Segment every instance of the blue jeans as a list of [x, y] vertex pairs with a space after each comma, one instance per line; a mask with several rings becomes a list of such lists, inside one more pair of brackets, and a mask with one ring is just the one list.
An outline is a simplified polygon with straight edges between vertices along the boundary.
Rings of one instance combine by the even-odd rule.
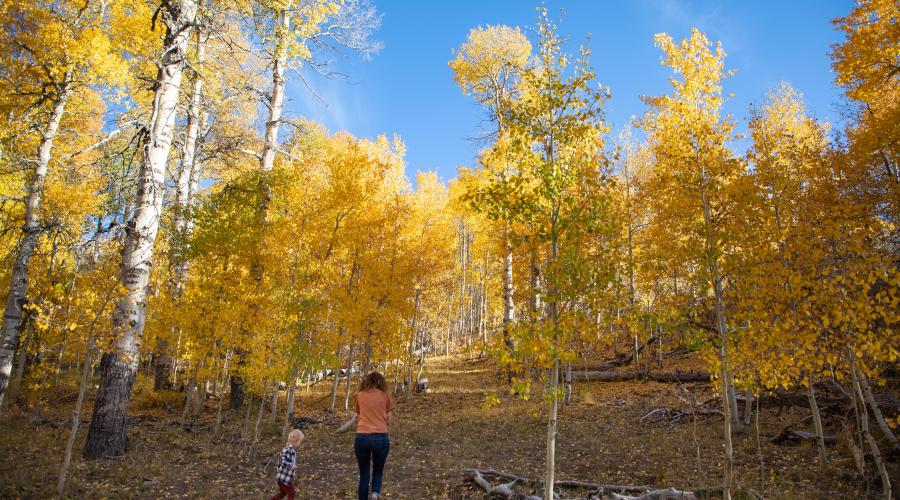
[[383, 477], [383, 471], [389, 450], [389, 439], [387, 433], [365, 434], [357, 433], [355, 437], [354, 450], [359, 465], [360, 475], [358, 494], [359, 500], [368, 500], [370, 476], [371, 473], [371, 486], [372, 492], [380, 494]]

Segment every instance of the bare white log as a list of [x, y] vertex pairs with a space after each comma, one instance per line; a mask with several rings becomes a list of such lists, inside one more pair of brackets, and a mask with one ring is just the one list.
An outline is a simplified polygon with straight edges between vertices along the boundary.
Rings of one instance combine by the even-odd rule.
[[354, 414], [351, 418], [335, 431], [337, 433], [343, 433], [355, 428], [355, 425], [357, 421], [357, 415]]
[[[587, 490], [594, 497], [635, 499], [636, 498], [644, 498], [648, 500], [668, 498], [682, 498], [658, 496], [665, 492], [676, 492], [683, 495], [685, 499], [695, 498], [693, 493], [689, 491], [681, 491], [670, 488], [665, 490], [657, 489], [643, 485], [631, 485], [609, 484], [572, 480], [561, 480], [554, 483], [557, 488]], [[486, 493], [491, 496], [502, 498], [513, 498], [516, 494], [512, 489], [517, 483], [533, 488], [542, 488], [545, 484], [544, 480], [528, 478], [491, 469], [482, 469], [470, 468], [463, 471], [467, 480], [475, 484]], [[523, 495], [526, 500], [541, 500], [541, 496]], [[495, 478], [506, 482], [495, 486], [488, 478]], [[638, 495], [634, 497], [622, 496], [630, 493]], [[641, 496], [651, 494], [658, 495], [656, 496]], [[617, 494], [621, 496], [612, 497]]]

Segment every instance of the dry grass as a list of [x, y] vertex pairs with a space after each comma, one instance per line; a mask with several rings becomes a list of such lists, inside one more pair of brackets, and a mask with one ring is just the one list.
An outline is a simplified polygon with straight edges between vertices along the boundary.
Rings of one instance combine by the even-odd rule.
[[[540, 402], [522, 401], [504, 393], [489, 362], [437, 359], [430, 362], [427, 375], [435, 391], [399, 402], [385, 481], [385, 498], [482, 498], [461, 481], [464, 467], [493, 468], [537, 478], [543, 474], [545, 421]], [[640, 417], [658, 406], [684, 407], [675, 385], [644, 382], [578, 384], [572, 402], [561, 407], [557, 458], [559, 478], [683, 488], [716, 485], [722, 473], [722, 419], [698, 420], [696, 433], [690, 419], [670, 429], [640, 422]], [[240, 439], [244, 413], [228, 414], [220, 436], [213, 435], [214, 401], [190, 431], [179, 425], [180, 408], [172, 408], [172, 395], [151, 396], [142, 388], [129, 430], [132, 448], [124, 460], [75, 461], [67, 493], [70, 497], [145, 498], [257, 498], [274, 492], [272, 457], [281, 448], [280, 425], [265, 426], [257, 458], [246, 460], [247, 444]], [[736, 439], [736, 477], [738, 489], [754, 489], [769, 498], [860, 498], [877, 494], [880, 488], [858, 481], [848, 455], [841, 449], [829, 449], [831, 462], [824, 474], [818, 471], [815, 451], [812, 447], [779, 448], [765, 442], [788, 423], [802, 420], [807, 415], [798, 409], [764, 411], [761, 420], [762, 448], [758, 450], [753, 434]], [[41, 410], [42, 420], [15, 408], [0, 421], [0, 498], [47, 498], [52, 494], [68, 430], [66, 420], [72, 404], [62, 403]], [[299, 412], [325, 421], [309, 429], [299, 456], [299, 497], [313, 499], [354, 498], [356, 473], [351, 434], [336, 435], [333, 431], [346, 415], [327, 413], [329, 384], [323, 381], [310, 394], [300, 392]], [[713, 397], [711, 386], [696, 383], [688, 387], [700, 401]], [[500, 394], [501, 405], [486, 409], [481, 406], [487, 393]]]

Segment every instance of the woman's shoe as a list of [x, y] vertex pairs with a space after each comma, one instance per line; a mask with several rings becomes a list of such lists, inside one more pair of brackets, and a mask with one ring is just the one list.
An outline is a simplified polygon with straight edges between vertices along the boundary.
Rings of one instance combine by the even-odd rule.
[[374, 492], [369, 495], [369, 500], [378, 500], [379, 498], [379, 494]]

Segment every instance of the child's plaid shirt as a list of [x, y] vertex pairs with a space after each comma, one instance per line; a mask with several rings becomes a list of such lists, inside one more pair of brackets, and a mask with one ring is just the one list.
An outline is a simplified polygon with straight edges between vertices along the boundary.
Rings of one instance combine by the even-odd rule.
[[287, 444], [282, 450], [279, 462], [277, 468], [276, 480], [280, 483], [285, 484], [291, 484], [294, 477], [294, 467], [296, 464], [296, 451], [291, 444]]

